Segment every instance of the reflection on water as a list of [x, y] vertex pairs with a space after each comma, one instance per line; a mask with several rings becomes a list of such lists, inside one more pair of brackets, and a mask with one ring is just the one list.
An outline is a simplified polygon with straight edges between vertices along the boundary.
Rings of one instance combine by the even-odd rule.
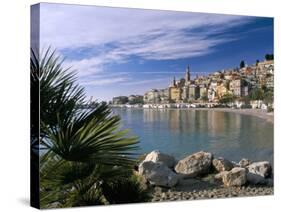
[[123, 127], [131, 129], [132, 133], [140, 137], [140, 141], [141, 153], [148, 152], [157, 149], [172, 155], [179, 159], [186, 155], [200, 150], [204, 150], [212, 152], [217, 156], [222, 156], [237, 161], [244, 157], [254, 160], [268, 160], [272, 161], [273, 149], [273, 124], [267, 122], [261, 119], [251, 116], [237, 114], [225, 112], [215, 111], [181, 110], [148, 110], [136, 109], [114, 109], [114, 112], [121, 115]]

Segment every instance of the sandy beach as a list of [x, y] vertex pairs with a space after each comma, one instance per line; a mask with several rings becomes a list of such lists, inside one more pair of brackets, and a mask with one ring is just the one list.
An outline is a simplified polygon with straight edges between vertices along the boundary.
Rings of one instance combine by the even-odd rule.
[[274, 123], [274, 114], [273, 112], [267, 113], [266, 110], [258, 109], [240, 109], [222, 108], [193, 108], [190, 110], [209, 110], [216, 111], [227, 112], [231, 112], [239, 114], [248, 115], [254, 116], [265, 120], [269, 122]]

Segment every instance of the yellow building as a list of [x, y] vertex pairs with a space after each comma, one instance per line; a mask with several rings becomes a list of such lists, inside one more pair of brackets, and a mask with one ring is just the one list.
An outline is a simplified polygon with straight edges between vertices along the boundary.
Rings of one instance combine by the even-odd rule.
[[221, 84], [216, 87], [216, 92], [219, 99], [226, 94], [230, 93], [226, 86], [223, 84]]
[[207, 88], [202, 86], [200, 88], [200, 98], [204, 98], [202, 97], [207, 96]]
[[181, 99], [181, 88], [177, 85], [175, 77], [174, 78], [172, 83], [169, 87], [169, 93], [170, 101], [177, 102], [179, 102]]
[[170, 100], [177, 102], [180, 100], [181, 100], [181, 89], [176, 87], [170, 87], [169, 90], [170, 96]]

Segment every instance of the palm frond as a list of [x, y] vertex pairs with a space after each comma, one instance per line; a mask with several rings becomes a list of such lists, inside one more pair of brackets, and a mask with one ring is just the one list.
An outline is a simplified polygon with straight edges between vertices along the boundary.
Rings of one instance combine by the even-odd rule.
[[[128, 131], [124, 130], [118, 130], [120, 123], [119, 117], [113, 115], [108, 112], [108, 108], [103, 105], [101, 105], [91, 112], [81, 112], [75, 116], [72, 120], [60, 120], [59, 115], [57, 122], [59, 127], [55, 127], [51, 128], [42, 121], [42, 126], [47, 135], [48, 139], [43, 140], [43, 146], [49, 148], [62, 158], [69, 161], [84, 162], [91, 162], [93, 161], [97, 164], [106, 165], [129, 166], [133, 164], [135, 160], [133, 156], [135, 151], [138, 147], [137, 146], [138, 142], [136, 137], [127, 137]], [[99, 115], [96, 117], [97, 110]]]
[[[47, 208], [58, 203], [62, 206], [72, 206], [98, 204], [107, 204], [108, 202], [103, 193], [105, 188], [106, 182], [118, 182], [118, 179], [124, 179], [131, 174], [132, 168], [135, 163], [136, 154], [135, 151], [138, 147], [138, 141], [137, 137], [129, 136], [128, 130], [120, 129], [120, 118], [112, 113], [107, 104], [94, 102], [91, 109], [81, 109], [77, 106], [85, 103], [85, 96], [84, 88], [77, 83], [76, 72], [68, 68], [64, 68], [62, 59], [49, 47], [44, 53], [38, 53], [31, 50], [31, 81], [32, 89], [39, 89], [40, 95], [40, 202], [43, 208]], [[107, 185], [107, 192], [112, 187]], [[38, 135], [33, 135], [34, 139], [38, 138]], [[136, 193], [141, 192], [137, 188]]]

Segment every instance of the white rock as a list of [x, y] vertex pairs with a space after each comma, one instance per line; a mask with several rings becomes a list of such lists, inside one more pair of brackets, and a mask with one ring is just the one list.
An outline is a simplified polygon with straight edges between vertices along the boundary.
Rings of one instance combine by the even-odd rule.
[[243, 168], [245, 168], [251, 164], [252, 163], [249, 159], [243, 158], [239, 161], [239, 166]]
[[171, 187], [175, 186], [178, 182], [178, 177], [176, 173], [175, 173], [164, 164], [159, 162], [155, 163], [151, 161], [143, 161], [139, 166], [139, 174], [143, 176], [150, 184], [158, 186]]
[[175, 158], [172, 156], [162, 153], [159, 151], [152, 151], [152, 152], [148, 154], [144, 160], [145, 161], [151, 161], [157, 163], [157, 162], [164, 163], [167, 167], [172, 168], [173, 168], [176, 162]]
[[195, 153], [179, 161], [175, 167], [175, 171], [178, 173], [186, 175], [188, 177], [194, 177], [199, 175], [208, 173], [211, 167], [213, 157], [211, 153], [201, 151], [196, 153]]
[[219, 158], [217, 159], [213, 159], [212, 164], [216, 171], [220, 172], [225, 171], [229, 171], [233, 168], [234, 168], [233, 164], [231, 164], [233, 163], [223, 158]]
[[269, 162], [267, 161], [264, 161], [260, 162], [255, 162], [251, 164], [248, 166], [247, 167], [248, 171], [251, 173], [259, 175], [263, 177], [268, 177], [271, 173], [271, 166]]
[[247, 180], [246, 171], [246, 170], [247, 169], [243, 168], [236, 167], [222, 176], [222, 180], [224, 184], [225, 187], [236, 186], [241, 186], [245, 184]]
[[217, 180], [222, 180], [223, 176], [229, 172], [227, 171], [223, 171], [219, 173], [214, 176], [214, 179]]

